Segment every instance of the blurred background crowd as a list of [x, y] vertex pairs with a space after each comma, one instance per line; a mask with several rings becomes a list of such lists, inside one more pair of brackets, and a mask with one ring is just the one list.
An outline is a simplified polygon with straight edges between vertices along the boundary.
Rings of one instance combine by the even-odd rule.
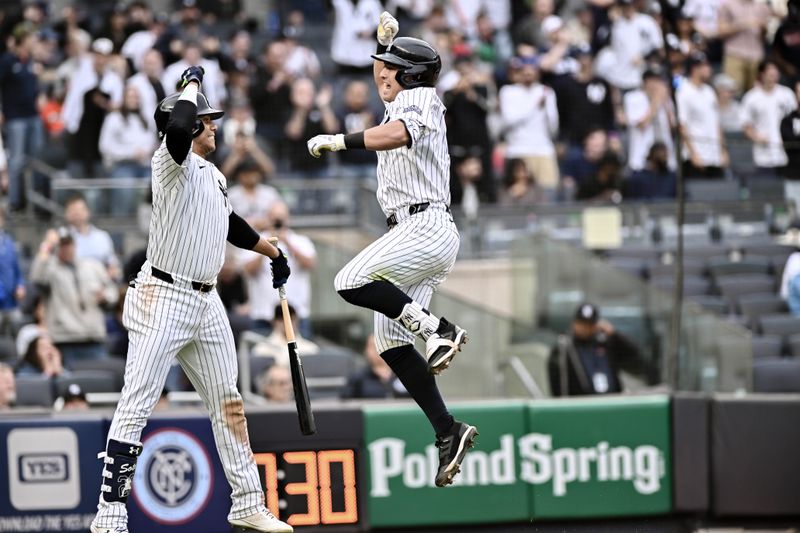
[[[452, 203], [468, 215], [487, 205], [525, 207], [581, 201], [607, 203], [675, 198], [677, 170], [687, 179], [733, 181], [743, 186], [800, 177], [800, 83], [800, 0], [707, 0], [277, 0], [257, 3], [245, 0], [23, 1], [0, 1], [0, 100], [4, 147], [0, 155], [0, 180], [8, 218], [30, 211], [30, 191], [63, 204], [63, 217], [30, 253], [21, 255], [10, 234], [3, 232], [0, 250], [0, 297], [4, 354], [9, 365], [0, 365], [0, 389], [6, 390], [9, 373], [60, 376], [105, 365], [118, 372], [127, 346], [120, 318], [126, 283], [145, 259], [142, 248], [122, 258], [109, 233], [91, 223], [94, 209], [124, 218], [148, 203], [125, 188], [55, 198], [46, 181], [27, 171], [35, 160], [73, 180], [127, 180], [146, 191], [152, 153], [159, 142], [152, 116], [157, 102], [173, 92], [184, 68], [200, 63], [205, 69], [204, 91], [211, 105], [225, 110], [213, 159], [230, 181], [229, 198], [235, 210], [260, 232], [279, 235], [290, 257], [293, 274], [289, 282], [304, 354], [333, 349], [312, 330], [309, 313], [316, 252], [312, 240], [292, 229], [290, 209], [337, 212], [349, 198], [309, 191], [289, 199], [272, 183], [281, 179], [374, 181], [376, 156], [366, 151], [341, 152], [321, 159], [308, 157], [305, 140], [320, 133], [357, 132], [380, 123], [384, 109], [371, 84], [377, 19], [384, 9], [398, 16], [402, 35], [418, 36], [436, 46], [444, 63], [436, 90], [445, 104], [451, 160]], [[282, 328], [273, 326], [277, 297], [270, 288], [268, 267], [257, 255], [232, 251], [217, 283], [235, 330], [262, 334], [252, 353], [273, 359], [278, 370], [262, 369], [252, 387], [265, 395], [285, 393]], [[340, 396], [404, 394], [367, 341], [363, 366], [335, 391]], [[54, 397], [81, 397], [65, 376], [53, 390]], [[188, 385], [177, 368], [167, 387], [183, 391]]]

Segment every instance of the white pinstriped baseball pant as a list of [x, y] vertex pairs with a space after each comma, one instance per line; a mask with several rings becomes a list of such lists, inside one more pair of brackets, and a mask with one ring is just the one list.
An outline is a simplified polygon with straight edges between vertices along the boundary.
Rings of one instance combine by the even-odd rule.
[[[264, 509], [264, 497], [249, 441], [242, 399], [237, 387], [238, 368], [234, 340], [225, 309], [216, 290], [204, 293], [191, 289], [189, 282], [176, 280], [173, 285], [151, 276], [150, 263], [146, 262], [136, 280], [135, 287], [128, 290], [124, 304], [123, 323], [129, 333], [129, 345], [125, 373], [125, 382], [107, 438], [138, 442], [146, 422], [159, 398], [171, 365], [176, 357], [209, 411], [217, 449], [228, 481], [232, 488], [232, 507], [228, 519], [243, 518]], [[127, 524], [127, 511], [122, 503], [105, 503], [101, 497], [95, 522], [98, 526], [111, 527]]]
[[[444, 205], [434, 204], [421, 213], [409, 215], [406, 208], [397, 212], [398, 224], [364, 249], [340, 270], [334, 281], [335, 290], [355, 289], [373, 281], [385, 280], [392, 283], [425, 308], [429, 305], [432, 295], [436, 288], [447, 276], [454, 266], [460, 243], [459, 233], [450, 213], [446, 211]], [[375, 312], [374, 331], [376, 346], [379, 354], [394, 347], [415, 343], [415, 336], [400, 324], [381, 313]]]

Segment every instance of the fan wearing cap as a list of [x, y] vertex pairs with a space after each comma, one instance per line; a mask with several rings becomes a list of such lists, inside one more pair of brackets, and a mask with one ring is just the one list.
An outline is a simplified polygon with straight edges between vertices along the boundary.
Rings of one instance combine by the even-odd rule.
[[665, 145], [668, 151], [667, 164], [672, 171], [676, 168], [672, 132], [676, 119], [667, 83], [660, 69], [650, 68], [645, 71], [642, 78], [642, 88], [627, 93], [623, 100], [624, 110], [627, 121], [629, 142], [628, 161], [629, 168], [634, 171], [639, 171], [644, 168], [648, 155], [653, 144], [659, 142]]
[[75, 383], [70, 383], [60, 400], [61, 410], [66, 411], [85, 411], [89, 409], [89, 405], [86, 398], [86, 395], [79, 384]]
[[569, 335], [560, 335], [557, 345], [553, 347], [548, 362], [548, 372], [552, 396], [567, 396], [618, 393], [623, 391], [620, 370], [652, 377], [652, 371], [644, 362], [639, 350], [628, 338], [616, 331], [611, 323], [601, 318], [599, 309], [591, 303], [583, 303], [576, 308]]
[[704, 53], [695, 53], [690, 56], [687, 62], [686, 73], [687, 79], [680, 85], [675, 95], [683, 142], [684, 175], [688, 178], [723, 178], [723, 167], [728, 166], [728, 154], [722, 129], [717, 96], [708, 83], [711, 78], [712, 70]]

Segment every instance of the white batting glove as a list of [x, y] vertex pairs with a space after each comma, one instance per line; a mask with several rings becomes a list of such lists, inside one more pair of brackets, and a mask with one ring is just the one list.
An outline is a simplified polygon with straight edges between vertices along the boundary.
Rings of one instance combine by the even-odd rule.
[[307, 141], [307, 147], [309, 152], [313, 157], [318, 158], [320, 157], [322, 152], [327, 151], [334, 152], [347, 149], [346, 148], [343, 134], [338, 134], [334, 135], [318, 135], [312, 138]]
[[379, 24], [377, 30], [377, 39], [380, 44], [384, 46], [389, 46], [393, 41], [399, 30], [399, 24], [395, 17], [385, 11], [380, 15]]

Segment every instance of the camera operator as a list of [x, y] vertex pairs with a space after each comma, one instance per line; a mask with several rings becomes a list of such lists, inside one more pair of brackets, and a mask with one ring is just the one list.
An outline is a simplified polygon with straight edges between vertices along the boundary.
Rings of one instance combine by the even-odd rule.
[[620, 369], [641, 372], [642, 359], [639, 349], [627, 338], [615, 330], [610, 322], [600, 319], [599, 309], [592, 304], [584, 303], [577, 308], [572, 324], [570, 336], [561, 335], [557, 344], [552, 349], [548, 363], [548, 370], [552, 396], [567, 396], [616, 393], [622, 392], [623, 386], [620, 376]]

